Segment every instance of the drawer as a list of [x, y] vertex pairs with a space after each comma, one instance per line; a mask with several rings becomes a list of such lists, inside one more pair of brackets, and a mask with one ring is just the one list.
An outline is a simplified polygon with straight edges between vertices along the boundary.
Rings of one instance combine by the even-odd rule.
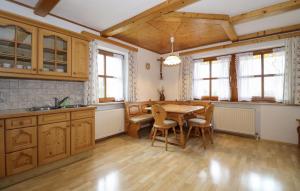
[[66, 121], [70, 120], [70, 113], [54, 113], [56, 114], [52, 114], [42, 115], [38, 116], [38, 123], [39, 125], [44, 124], [60, 122]]
[[11, 153], [10, 154], [6, 154], [6, 173], [8, 176], [23, 172], [27, 170], [32, 169], [37, 167], [37, 149], [35, 148], [30, 148], [32, 149], [28, 149]]
[[5, 124], [6, 122], [6, 129], [10, 129], [21, 128], [25, 127], [36, 126], [37, 124], [37, 120], [36, 116], [31, 116], [27, 117], [23, 117], [15, 118], [6, 119]]
[[29, 148], [34, 147], [37, 145], [37, 127], [26, 127], [28, 128], [23, 128], [10, 130], [6, 130], [5, 135], [6, 133], [6, 153], [12, 152], [20, 150]]
[[73, 119], [77, 119], [88, 118], [95, 117], [95, 110], [83, 110], [85, 111], [79, 111], [73, 112], [72, 111], [71, 116], [72, 121]]
[[0, 120], [0, 128], [4, 128], [4, 120]]

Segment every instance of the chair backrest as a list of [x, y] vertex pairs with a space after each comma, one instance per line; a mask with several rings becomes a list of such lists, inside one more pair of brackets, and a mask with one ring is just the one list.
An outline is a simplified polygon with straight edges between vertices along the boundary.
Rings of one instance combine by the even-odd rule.
[[209, 104], [206, 110], [204, 116], [205, 114], [205, 119], [208, 125], [209, 124], [210, 124], [212, 120], [214, 108], [214, 105], [213, 104]]
[[155, 122], [154, 121], [154, 125], [160, 126], [164, 125], [164, 120], [166, 119], [167, 115], [166, 111], [164, 109], [161, 105], [155, 104], [156, 105], [152, 105], [152, 114], [154, 118]]

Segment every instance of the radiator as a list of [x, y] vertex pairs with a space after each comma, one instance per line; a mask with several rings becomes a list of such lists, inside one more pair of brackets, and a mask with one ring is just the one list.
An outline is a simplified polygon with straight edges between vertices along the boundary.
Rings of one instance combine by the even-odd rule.
[[214, 122], [214, 129], [230, 132], [244, 134], [250, 135], [254, 135], [256, 134], [256, 130], [255, 125], [256, 124], [255, 117], [255, 109], [236, 108], [220, 107], [215, 107], [214, 116], [213, 118]]
[[96, 112], [95, 123], [95, 138], [98, 139], [106, 137], [123, 132], [124, 132], [124, 109], [122, 108], [118, 109], [106, 110], [101, 111], [97, 110]]

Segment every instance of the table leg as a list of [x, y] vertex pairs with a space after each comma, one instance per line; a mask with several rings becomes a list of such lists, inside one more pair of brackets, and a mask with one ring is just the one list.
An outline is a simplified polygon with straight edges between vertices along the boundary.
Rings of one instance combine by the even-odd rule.
[[298, 133], [298, 145], [300, 148], [300, 124], [297, 129]]
[[180, 145], [183, 147], [181, 148], [185, 148], [185, 138], [183, 129], [184, 121], [183, 116], [178, 116], [178, 121], [177, 121], [180, 128], [180, 135], [179, 139]]

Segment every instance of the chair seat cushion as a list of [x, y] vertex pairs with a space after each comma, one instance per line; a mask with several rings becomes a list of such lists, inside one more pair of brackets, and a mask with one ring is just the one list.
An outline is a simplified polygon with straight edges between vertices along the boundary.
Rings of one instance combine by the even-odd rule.
[[188, 120], [189, 123], [193, 123], [202, 125], [206, 123], [206, 120], [199, 118], [193, 118]]
[[173, 120], [164, 120], [164, 125], [163, 126], [159, 126], [154, 124], [155, 127], [160, 128], [165, 128], [163, 127], [167, 128], [172, 127], [177, 125], [177, 122]]
[[136, 116], [130, 118], [130, 122], [135, 123], [140, 123], [149, 122], [153, 120], [153, 118], [152, 114], [144, 114]]

